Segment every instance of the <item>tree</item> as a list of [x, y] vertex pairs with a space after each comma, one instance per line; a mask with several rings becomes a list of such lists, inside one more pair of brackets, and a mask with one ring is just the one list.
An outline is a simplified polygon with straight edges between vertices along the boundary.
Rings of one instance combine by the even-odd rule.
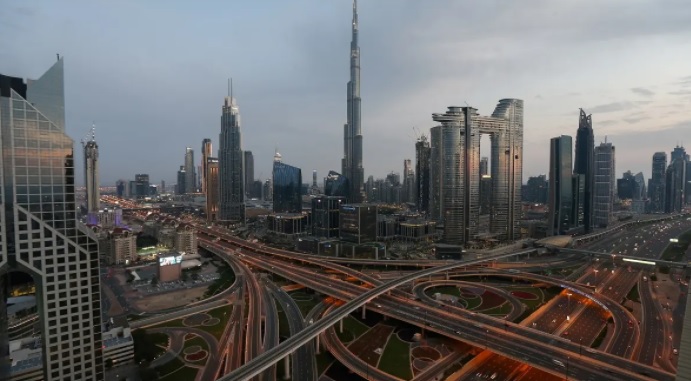
[[113, 364], [113, 362], [112, 358], [107, 358], [104, 363], [106, 368], [107, 369], [108, 369], [112, 368]]
[[152, 286], [156, 286], [159, 282], [158, 277], [154, 275], [151, 279], [151, 284]]
[[189, 278], [189, 276], [187, 272], [183, 271], [181, 276], [181, 280], [184, 282], [186, 282]]
[[199, 274], [195, 273], [194, 272], [191, 276], [194, 281], [199, 280]]

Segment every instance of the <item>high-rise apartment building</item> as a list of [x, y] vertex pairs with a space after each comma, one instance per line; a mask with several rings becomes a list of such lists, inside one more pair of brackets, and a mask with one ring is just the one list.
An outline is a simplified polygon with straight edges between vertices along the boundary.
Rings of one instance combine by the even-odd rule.
[[595, 181], [594, 160], [594, 135], [592, 125], [592, 115], [587, 115], [583, 109], [580, 109], [579, 122], [576, 138], [575, 154], [573, 174], [583, 175], [583, 197], [577, 209], [583, 211], [583, 226], [586, 233], [592, 231], [593, 223], [594, 179]]
[[346, 198], [341, 196], [327, 196], [323, 195], [312, 198], [312, 235], [317, 237], [334, 238], [339, 236], [339, 220], [340, 206], [346, 204]]
[[416, 152], [416, 166], [415, 173], [416, 177], [415, 186], [415, 201], [418, 212], [425, 213], [429, 212], [430, 188], [430, 162], [431, 148], [426, 136], [422, 134], [415, 144]]
[[95, 140], [95, 135], [92, 127], [92, 134], [90, 140], [83, 142], [84, 158], [84, 166], [87, 209], [87, 219], [88, 223], [94, 225], [98, 223], [98, 215], [100, 207], [99, 173], [98, 168], [98, 158], [99, 152], [98, 145]]
[[219, 163], [217, 158], [213, 157], [208, 157], [207, 159], [205, 179], [206, 187], [206, 209], [207, 221], [212, 222], [218, 220], [219, 198]]
[[687, 161], [682, 157], [678, 157], [672, 161], [666, 171], [665, 188], [665, 213], [677, 213], [681, 212], [682, 208], [685, 203], [684, 198], [684, 188], [686, 181], [686, 169]]
[[176, 192], [178, 194], [185, 194], [187, 189], [186, 183], [187, 179], [186, 171], [184, 165], [181, 165], [177, 173], [177, 177]]
[[666, 203], [665, 200], [666, 193], [665, 188], [666, 179], [667, 157], [666, 152], [657, 152], [653, 154], [652, 161], [652, 176], [649, 182], [648, 188], [650, 203], [650, 212], [655, 213], [660, 213], [664, 212]]
[[344, 126], [344, 156], [342, 160], [342, 173], [349, 181], [350, 188], [349, 195], [349, 202], [362, 202], [364, 197], [364, 183], [363, 150], [362, 146], [363, 142], [361, 127], [360, 70], [360, 49], [358, 43], [358, 24], [357, 1], [353, 1], [352, 37], [350, 51], [350, 79], [347, 85], [347, 122]]
[[136, 198], [144, 198], [150, 195], [149, 189], [150, 191], [149, 174], [136, 174], [134, 182], [130, 182], [130, 196]]
[[489, 175], [489, 173], [488, 168], [489, 170], [488, 161], [488, 157], [482, 157], [480, 160], [479, 173], [480, 177], [487, 175]]
[[[57, 62], [36, 81], [0, 75], [0, 152], [0, 250], [0, 306], [0, 359], [7, 355], [7, 321], [5, 317], [6, 277], [7, 271], [21, 271], [29, 273], [35, 281], [40, 324], [42, 379], [49, 381], [76, 380], [103, 380], [101, 307], [98, 252], [97, 243], [77, 221], [75, 199], [75, 179], [73, 141], [65, 134], [64, 76], [63, 59], [59, 58]], [[7, 370], [4, 360], [0, 372]], [[10, 372], [21, 370], [12, 366]]]
[[565, 233], [573, 227], [572, 214], [573, 203], [572, 170], [572, 140], [571, 136], [562, 135], [551, 139], [550, 144], [550, 156], [548, 197], [549, 213], [548, 218], [549, 222], [548, 235], [559, 235]]
[[190, 194], [196, 192], [196, 180], [195, 171], [194, 152], [192, 148], [186, 147], [185, 157], [184, 162], [185, 176], [186, 174], [185, 183], [185, 193]]
[[349, 196], [350, 186], [348, 179], [344, 176], [334, 171], [329, 171], [327, 176], [324, 180], [324, 194], [327, 196], [336, 196], [345, 197], [347, 201]]
[[251, 198], [251, 187], [253, 183], [254, 179], [254, 159], [252, 151], [244, 151], [244, 187], [247, 198]]
[[277, 152], [274, 158], [272, 175], [273, 181], [273, 209], [274, 213], [298, 213], [302, 212], [302, 203], [301, 190], [302, 182], [301, 169], [283, 163], [280, 154]]
[[610, 143], [604, 142], [595, 148], [595, 161], [594, 206], [594, 227], [606, 227], [612, 219], [613, 205], [615, 190], [615, 147]]
[[208, 159], [213, 156], [213, 152], [212, 143], [211, 139], [206, 138], [202, 140], [201, 153], [201, 168], [199, 172], [199, 176], [201, 184], [200, 188], [202, 193], [207, 195], [206, 186], [207, 178], [206, 180], [207, 173], [207, 169]]
[[527, 182], [522, 191], [523, 201], [535, 203], [547, 204], [548, 200], [548, 193], [549, 183], [545, 175], [538, 175], [540, 176], [529, 177]]
[[232, 94], [232, 83], [231, 81], [229, 95], [225, 97], [221, 119], [220, 145], [218, 158], [219, 162], [219, 213], [218, 217], [220, 221], [235, 222], [244, 222], [245, 218], [243, 159], [243, 154], [241, 144], [240, 117], [238, 106]]
[[523, 101], [515, 99], [501, 99], [490, 117], [478, 115], [475, 108], [450, 106], [445, 114], [433, 114], [433, 121], [442, 122], [440, 126], [431, 129], [430, 190], [430, 213], [433, 218], [444, 224], [444, 237], [446, 241], [456, 243], [467, 242], [476, 236], [479, 223], [479, 186], [480, 140], [481, 134], [489, 134], [491, 143], [491, 173], [492, 183], [490, 217], [490, 232], [501, 240], [514, 240], [520, 237], [519, 221], [521, 212], [522, 159], [523, 141]]

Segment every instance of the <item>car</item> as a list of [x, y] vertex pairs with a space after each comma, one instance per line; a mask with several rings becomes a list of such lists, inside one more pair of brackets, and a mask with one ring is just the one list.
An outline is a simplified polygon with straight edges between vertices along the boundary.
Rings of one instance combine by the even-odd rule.
[[496, 371], [495, 373], [493, 373], [490, 377], [491, 381], [492, 380], [496, 379], [497, 375]]
[[567, 337], [568, 335], [569, 337], [569, 333], [567, 332], [563, 332], [563, 336]]

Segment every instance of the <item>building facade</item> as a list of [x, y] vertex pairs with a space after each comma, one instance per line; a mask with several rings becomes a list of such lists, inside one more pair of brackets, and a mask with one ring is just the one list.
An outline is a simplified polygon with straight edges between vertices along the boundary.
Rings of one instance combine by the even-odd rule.
[[244, 157], [244, 187], [246, 194], [247, 199], [252, 197], [251, 192], [251, 188], [254, 181], [254, 159], [252, 151], [244, 151], [243, 155]]
[[575, 155], [573, 173], [583, 175], [583, 197], [577, 209], [582, 209], [583, 213], [583, 226], [586, 233], [592, 231], [594, 214], [594, 186], [595, 176], [594, 161], [595, 157], [594, 152], [594, 135], [592, 125], [592, 115], [587, 115], [583, 109], [580, 109], [579, 122], [576, 138]]
[[324, 194], [328, 196], [336, 196], [343, 197], [349, 199], [350, 184], [348, 179], [343, 175], [334, 171], [329, 171], [327, 176], [324, 180]]
[[206, 195], [207, 193], [207, 170], [208, 162], [209, 158], [213, 156], [213, 151], [211, 139], [206, 138], [202, 140], [201, 153], [201, 168], [199, 174], [201, 185], [201, 192]]
[[416, 154], [416, 166], [415, 173], [416, 177], [415, 186], [415, 201], [417, 209], [421, 213], [429, 213], [430, 187], [430, 166], [431, 148], [426, 136], [422, 134], [415, 144]]
[[346, 198], [341, 196], [318, 196], [312, 199], [312, 235], [317, 237], [330, 238], [337, 238], [339, 235], [339, 224], [340, 206], [346, 204]]
[[85, 180], [86, 196], [87, 222], [90, 224], [96, 224], [98, 219], [98, 215], [100, 208], [99, 172], [98, 169], [98, 145], [95, 140], [95, 136], [92, 128], [92, 134], [91, 139], [83, 144], [84, 154], [84, 162]]
[[667, 157], [666, 152], [657, 152], [653, 154], [652, 161], [652, 176], [649, 182], [648, 190], [650, 202], [650, 211], [653, 213], [660, 213], [664, 212], [666, 203], [665, 198], [667, 192], [665, 191], [666, 179]]
[[192, 148], [186, 147], [184, 162], [185, 176], [185, 193], [187, 194], [196, 193], [196, 175], [194, 157], [194, 152]]
[[174, 249], [178, 252], [182, 254], [197, 254], [198, 250], [197, 245], [197, 241], [196, 230], [190, 225], [185, 224], [181, 224], [176, 228], [174, 245]]
[[573, 227], [572, 216], [573, 201], [572, 174], [572, 137], [563, 135], [551, 139], [550, 144], [550, 155], [549, 176], [548, 199], [549, 210], [548, 221], [549, 226], [548, 231], [548, 235], [559, 235], [564, 233]]
[[115, 228], [110, 233], [110, 240], [109, 244], [110, 248], [110, 257], [109, 264], [113, 265], [117, 265], [131, 263], [137, 260], [136, 234], [135, 234], [130, 230], [122, 228]]
[[604, 142], [595, 148], [595, 165], [594, 202], [594, 227], [606, 227], [612, 219], [614, 197], [615, 191], [615, 147], [610, 143]]
[[665, 194], [665, 213], [680, 213], [685, 203], [684, 196], [684, 189], [686, 182], [686, 159], [679, 157], [672, 161], [666, 171]]
[[302, 182], [301, 169], [286, 164], [281, 161], [280, 154], [276, 153], [276, 157], [274, 159], [272, 175], [273, 191], [273, 213], [302, 213], [302, 201], [301, 192]]
[[529, 177], [527, 182], [523, 189], [522, 195], [523, 197], [523, 201], [534, 203], [547, 204], [548, 200], [548, 193], [549, 183], [545, 175], [540, 175], [538, 176]]
[[[75, 179], [73, 142], [65, 132], [64, 75], [63, 59], [59, 58], [57, 62], [36, 81], [0, 75], [0, 173], [0, 247], [0, 284], [6, 284], [5, 277], [8, 270], [17, 270], [30, 274], [35, 281], [40, 313], [44, 380], [103, 380], [104, 370], [102, 357], [100, 280], [97, 242], [78, 223], [75, 211]], [[5, 355], [8, 347], [6, 319], [0, 319], [0, 355]]]
[[213, 157], [208, 157], [207, 159], [205, 179], [206, 187], [206, 209], [207, 221], [212, 222], [218, 220], [219, 202], [219, 163], [217, 158]]
[[431, 129], [430, 190], [430, 216], [444, 225], [444, 239], [449, 243], [463, 243], [473, 239], [478, 233], [480, 201], [479, 189], [480, 139], [482, 134], [490, 134], [491, 147], [490, 174], [492, 181], [490, 216], [490, 232], [500, 240], [509, 241], [520, 238], [520, 230], [522, 171], [523, 129], [523, 101], [516, 99], [501, 99], [490, 117], [477, 115], [477, 110], [471, 107], [459, 107], [451, 106], [445, 114], [433, 114], [433, 120], [442, 124]]
[[221, 122], [220, 145], [218, 157], [219, 163], [219, 212], [218, 217], [219, 221], [244, 223], [245, 217], [244, 191], [243, 156], [241, 144], [240, 118], [239, 109], [235, 100], [232, 96], [232, 84], [231, 87], [231, 95], [225, 98], [222, 110]]
[[353, 6], [352, 35], [350, 51], [350, 79], [347, 85], [347, 122], [344, 126], [344, 156], [342, 160], [342, 173], [349, 181], [350, 188], [348, 197], [353, 202], [362, 202], [364, 198], [363, 138], [361, 128], [361, 109], [360, 86], [360, 49], [358, 43], [358, 36], [359, 32], [358, 25], [357, 0], [354, 0]]
[[376, 241], [377, 237], [377, 207], [369, 204], [347, 204], [341, 206], [339, 214], [339, 228], [340, 240], [359, 244]]

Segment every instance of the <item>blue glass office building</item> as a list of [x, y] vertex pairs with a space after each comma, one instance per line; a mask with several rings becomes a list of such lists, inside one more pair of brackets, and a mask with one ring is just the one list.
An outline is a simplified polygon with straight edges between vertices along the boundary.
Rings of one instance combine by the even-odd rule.
[[302, 185], [301, 169], [286, 164], [279, 161], [274, 161], [273, 170], [273, 209], [274, 213], [300, 213], [302, 209], [301, 189]]

